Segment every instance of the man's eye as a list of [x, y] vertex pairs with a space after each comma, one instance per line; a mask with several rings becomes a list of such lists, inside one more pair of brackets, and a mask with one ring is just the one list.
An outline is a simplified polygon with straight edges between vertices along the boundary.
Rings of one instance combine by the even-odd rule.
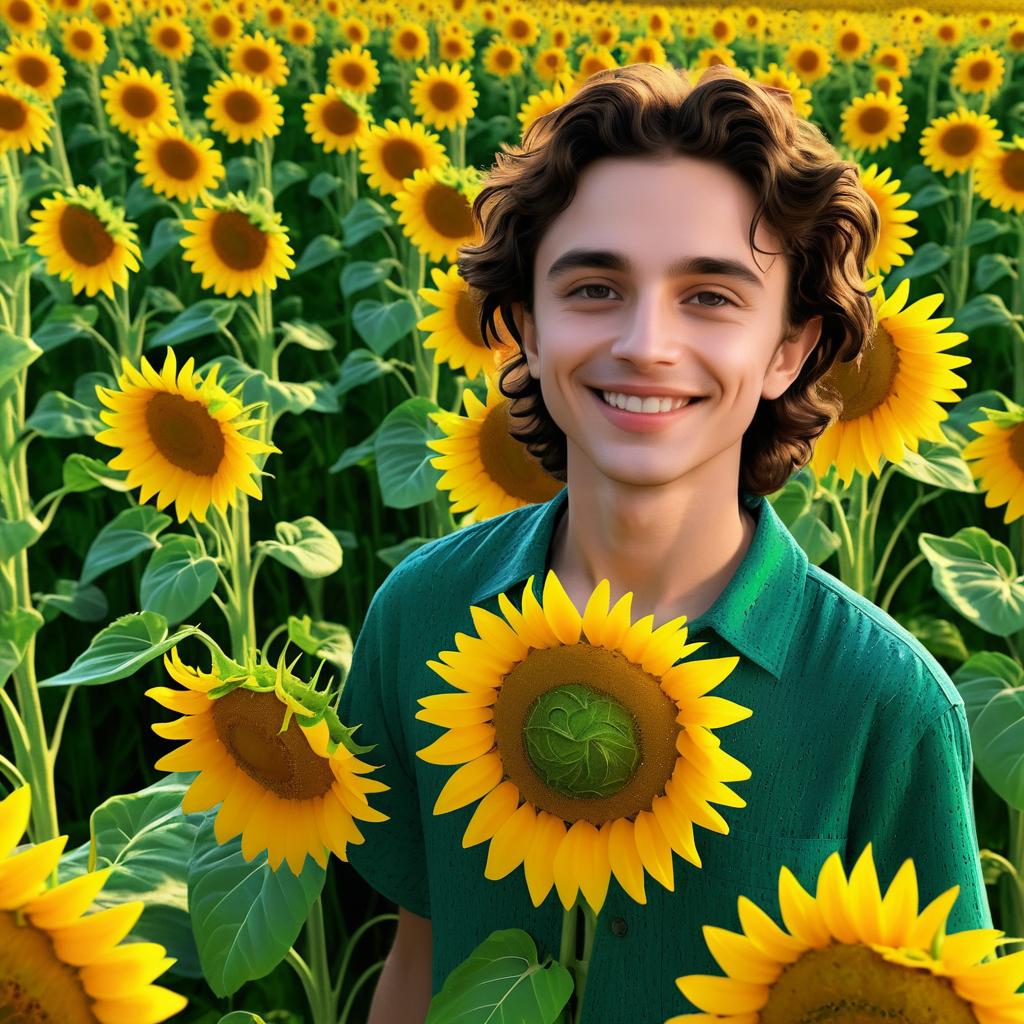
[[[692, 298], [700, 298], [704, 296], [709, 296], [722, 301], [713, 303], [701, 302], [697, 303], [708, 308], [722, 308], [725, 304], [736, 305], [733, 301], [721, 293], [707, 290], [695, 294]], [[579, 286], [567, 293], [566, 297], [571, 297], [590, 289], [602, 290], [607, 293], [613, 291], [612, 287], [602, 284], [592, 283]], [[583, 296], [598, 300], [608, 298], [608, 294]]]
[[[585, 284], [575, 288], [566, 295], [566, 297], [570, 297], [587, 289], [603, 289], [607, 292], [613, 291], [609, 286], [601, 284]], [[606, 298], [609, 296], [605, 295], [603, 296], [588, 296], [592, 298]]]
[[702, 296], [711, 296], [722, 300], [722, 303], [715, 303], [708, 308], [721, 308], [721, 304], [730, 304], [735, 305], [732, 300], [720, 293], [712, 291], [703, 291], [692, 297], [698, 298]]

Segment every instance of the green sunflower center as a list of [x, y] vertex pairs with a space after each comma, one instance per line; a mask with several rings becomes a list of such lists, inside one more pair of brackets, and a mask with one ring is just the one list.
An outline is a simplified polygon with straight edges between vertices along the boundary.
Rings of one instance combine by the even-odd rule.
[[153, 443], [168, 462], [175, 466], [200, 476], [212, 476], [216, 474], [223, 460], [225, 449], [224, 437], [217, 420], [212, 417], [201, 402], [191, 401], [181, 395], [162, 392], [155, 393], [146, 406], [145, 415], [147, 429]]
[[170, 177], [180, 181], [191, 181], [197, 174], [200, 168], [198, 157], [193, 147], [185, 141], [180, 139], [167, 139], [159, 144], [156, 150], [156, 157], [161, 170]]
[[836, 364], [830, 372], [829, 381], [841, 392], [843, 404], [840, 420], [849, 421], [868, 414], [884, 402], [890, 395], [899, 365], [899, 356], [891, 336], [884, 327], [878, 326], [870, 344], [856, 362]]
[[210, 242], [219, 259], [230, 268], [237, 271], [252, 270], [262, 266], [268, 245], [267, 237], [244, 213], [234, 210], [222, 211], [214, 220], [210, 233]]
[[0, 130], [14, 132], [23, 128], [27, 121], [27, 106], [23, 101], [11, 95], [0, 96]]
[[429, 187], [423, 199], [423, 213], [431, 228], [445, 238], [466, 238], [473, 235], [474, 229], [470, 204], [458, 190], [442, 183], [436, 183]]
[[79, 206], [69, 204], [62, 211], [59, 222], [59, 232], [62, 246], [67, 254], [80, 265], [91, 267], [102, 264], [110, 256], [114, 249], [114, 240], [98, 217], [89, 210]]
[[128, 115], [137, 119], [144, 119], [152, 116], [157, 107], [157, 98], [153, 90], [145, 84], [134, 83], [127, 86], [121, 94], [121, 106]]
[[947, 129], [941, 137], [941, 146], [947, 154], [956, 157], [966, 156], [973, 152], [978, 144], [980, 136], [977, 128], [972, 124], [955, 124]]

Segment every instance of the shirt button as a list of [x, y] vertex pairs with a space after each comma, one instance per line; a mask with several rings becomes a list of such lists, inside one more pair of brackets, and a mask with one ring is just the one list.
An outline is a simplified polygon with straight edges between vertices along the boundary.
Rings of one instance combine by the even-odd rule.
[[628, 930], [628, 925], [624, 918], [616, 917], [611, 922], [611, 929], [614, 935], [618, 937], [622, 937], [625, 936]]

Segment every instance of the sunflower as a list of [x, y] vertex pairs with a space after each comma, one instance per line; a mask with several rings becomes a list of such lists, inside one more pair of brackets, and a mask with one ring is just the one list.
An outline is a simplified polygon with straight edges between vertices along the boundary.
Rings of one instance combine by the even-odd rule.
[[538, 19], [527, 10], [520, 8], [508, 15], [502, 26], [502, 31], [505, 38], [512, 43], [518, 46], [530, 46], [537, 42], [540, 30]]
[[902, 462], [907, 447], [916, 453], [920, 439], [942, 441], [946, 438], [938, 424], [949, 416], [939, 403], [960, 400], [954, 389], [966, 387], [966, 382], [952, 370], [972, 362], [968, 357], [943, 354], [948, 349], [967, 341], [966, 333], [943, 333], [954, 318], [928, 319], [943, 302], [943, 294], [930, 295], [905, 308], [910, 286], [909, 279], [903, 279], [887, 299], [880, 284], [872, 295], [876, 321], [875, 332], [855, 362], [836, 363], [825, 376], [824, 384], [843, 399], [838, 420], [830, 424], [816, 441], [810, 465], [819, 479], [834, 464], [845, 487], [849, 485], [855, 472], [878, 475], [881, 456], [894, 463]]
[[395, 26], [390, 34], [389, 43], [389, 48], [391, 55], [400, 61], [407, 62], [420, 60], [428, 56], [430, 44], [429, 37], [425, 29], [416, 22], [407, 21]]
[[185, 689], [154, 687], [145, 694], [183, 717], [152, 727], [161, 738], [189, 741], [157, 761], [155, 768], [165, 771], [200, 771], [181, 801], [184, 813], [207, 810], [220, 803], [213, 827], [217, 841], [222, 844], [241, 834], [241, 851], [247, 862], [266, 849], [270, 868], [277, 871], [285, 860], [293, 874], [300, 874], [307, 856], [326, 868], [329, 852], [347, 861], [347, 845], [365, 842], [354, 820], [385, 821], [387, 816], [369, 806], [366, 794], [388, 790], [385, 783], [362, 777], [376, 768], [355, 756], [373, 749], [356, 744], [329, 704], [331, 689], [316, 690], [316, 677], [307, 683], [294, 676], [281, 657], [275, 666], [259, 658], [241, 665], [212, 650], [209, 673], [183, 664], [175, 648], [163, 661], [168, 674]]
[[153, 72], [124, 60], [123, 67], [112, 74], [104, 76], [102, 94], [111, 123], [121, 131], [136, 137], [151, 125], [177, 121], [171, 87], [159, 71]]
[[240, 37], [242, 30], [242, 23], [238, 16], [228, 8], [220, 7], [214, 9], [207, 18], [206, 23], [207, 35], [212, 45], [218, 48], [224, 48], [230, 46]]
[[[883, 897], [869, 842], [846, 878], [839, 852], [829, 855], [818, 874], [815, 896], [807, 892], [788, 868], [781, 866], [778, 889], [783, 928], [744, 895], [738, 898], [741, 933], [710, 925], [703, 929], [708, 948], [727, 976], [689, 975], [675, 980], [684, 997], [704, 1012], [671, 1017], [665, 1024], [697, 1024], [709, 1021], [737, 1024], [789, 1024], [796, 1021], [901, 1021], [907, 1024], [998, 1024], [1023, 1019], [1024, 996], [1014, 992], [1024, 979], [1024, 952], [984, 962], [1005, 941], [1002, 930], [978, 929], [945, 935], [945, 924], [960, 887], [947, 889], [918, 913], [919, 891], [913, 860], [905, 860]], [[836, 1007], [850, 1008], [838, 1017]]]
[[1016, 135], [1012, 144], [1006, 143], [980, 156], [975, 169], [974, 185], [975, 191], [995, 208], [1018, 214], [1024, 213], [1024, 136]]
[[548, 47], [538, 53], [533, 61], [533, 68], [538, 78], [544, 82], [551, 82], [557, 79], [570, 70], [567, 56], [564, 50], [557, 47]]
[[853, 149], [873, 152], [899, 140], [903, 135], [909, 115], [909, 109], [899, 98], [880, 91], [853, 98], [843, 111], [841, 122], [841, 132], [844, 142]]
[[357, 44], [345, 50], [335, 50], [328, 61], [327, 72], [328, 82], [339, 88], [363, 95], [369, 95], [375, 91], [380, 82], [380, 74], [377, 63], [370, 53]]
[[618, 62], [613, 53], [606, 48], [597, 48], [587, 47], [581, 53], [575, 80], [581, 85], [589, 78], [598, 72], [618, 67]]
[[225, 135], [230, 143], [241, 141], [247, 143], [277, 135], [283, 123], [283, 112], [282, 105], [272, 89], [256, 78], [235, 72], [212, 83], [206, 93], [206, 115], [215, 130]]
[[53, 124], [53, 120], [49, 112], [34, 102], [5, 87], [0, 87], [0, 154], [17, 147], [27, 154], [34, 150], [41, 152], [49, 142], [49, 130]]
[[551, 86], [527, 98], [520, 107], [517, 117], [521, 125], [521, 137], [525, 137], [528, 129], [537, 119], [560, 107], [570, 99], [579, 89], [579, 85], [575, 79], [570, 76], [566, 76]]
[[879, 48], [872, 57], [872, 64], [879, 68], [883, 68], [894, 73], [901, 78], [910, 75], [910, 62], [906, 51], [903, 47], [896, 45], [890, 45]]
[[118, 0], [92, 0], [91, 7], [91, 12], [95, 19], [109, 29], [118, 29], [127, 22], [128, 16], [123, 4]]
[[283, 27], [292, 16], [293, 12], [292, 6], [283, 0], [271, 0], [263, 6], [263, 14], [268, 26], [272, 29], [277, 30]]
[[351, 14], [343, 20], [340, 26], [340, 33], [347, 42], [361, 47], [369, 42], [370, 34], [369, 28], [363, 20]]
[[325, 152], [345, 153], [360, 146], [366, 138], [371, 116], [368, 106], [353, 95], [329, 85], [325, 92], [313, 94], [303, 106], [306, 129], [314, 142], [323, 147]]
[[288, 24], [286, 34], [288, 41], [297, 46], [304, 46], [309, 47], [314, 45], [316, 40], [316, 28], [312, 21], [303, 17], [292, 18]]
[[46, 26], [46, 14], [34, 0], [4, 0], [0, 5], [0, 16], [12, 34], [29, 36], [36, 35], [43, 31]]
[[962, 93], [968, 94], [981, 93], [990, 98], [998, 92], [1004, 80], [1005, 74], [1005, 61], [1002, 55], [991, 48], [987, 43], [980, 48], [960, 55], [955, 63], [951, 76], [951, 83]]
[[429, 170], [419, 169], [408, 179], [391, 205], [399, 214], [399, 221], [405, 234], [421, 252], [434, 262], [444, 259], [454, 264], [461, 246], [481, 243], [481, 234], [472, 217], [472, 203], [482, 187], [482, 174], [473, 166], [462, 170], [446, 165]]
[[143, 183], [157, 193], [185, 202], [194, 202], [204, 191], [216, 189], [225, 172], [221, 156], [210, 140], [198, 135], [189, 136], [178, 125], [154, 125], [138, 137], [135, 168], [143, 177]]
[[826, 75], [831, 67], [831, 61], [828, 50], [822, 45], [814, 41], [793, 41], [789, 46], [786, 54], [785, 61], [806, 85], [812, 84]]
[[448, 62], [471, 61], [475, 53], [475, 48], [471, 39], [462, 29], [457, 30], [450, 30], [440, 36], [438, 45], [440, 58]]
[[176, 17], [158, 17], [151, 22], [148, 31], [148, 37], [151, 44], [156, 50], [172, 61], [181, 61], [190, 55], [193, 49], [194, 39], [191, 30], [183, 19]]
[[484, 69], [489, 73], [501, 78], [508, 79], [519, 74], [523, 63], [522, 51], [517, 47], [496, 36], [485, 49], [482, 56]]
[[368, 175], [368, 185], [385, 195], [398, 195], [404, 187], [403, 183], [419, 170], [428, 170], [447, 165], [448, 158], [438, 136], [418, 122], [414, 123], [403, 117], [398, 122], [387, 118], [383, 126], [371, 125], [360, 149], [362, 159], [359, 170]]
[[797, 116], [803, 118], [810, 118], [813, 112], [811, 91], [803, 86], [799, 77], [796, 73], [780, 68], [776, 62], [771, 62], [766, 70], [755, 68], [754, 73], [754, 80], [761, 84], [774, 88], [787, 90], [792, 98], [794, 111]]
[[88, 18], [74, 17], [65, 20], [61, 27], [64, 48], [70, 56], [84, 63], [101, 64], [107, 55], [108, 47], [103, 30], [97, 23]]
[[48, 889], [47, 880], [56, 873], [67, 835], [18, 848], [18, 842], [28, 828], [32, 790], [25, 784], [0, 801], [0, 1000], [0, 1013], [13, 1024], [41, 1021], [156, 1024], [180, 1012], [188, 1003], [183, 996], [151, 983], [176, 962], [160, 944], [147, 942], [122, 943], [137, 922], [145, 906], [142, 900], [123, 903], [85, 915], [114, 868], [91, 871]]
[[274, 37], [268, 37], [257, 31], [240, 37], [231, 48], [228, 61], [230, 70], [241, 75], [252, 76], [268, 86], [277, 87], [285, 84], [289, 75], [289, 68], [280, 45]]
[[44, 101], [52, 101], [63, 91], [65, 80], [65, 71], [58, 57], [54, 55], [49, 44], [15, 39], [0, 54], [0, 81], [9, 86], [20, 86]]
[[947, 115], [935, 118], [922, 132], [920, 150], [926, 166], [947, 176], [967, 170], [978, 163], [983, 154], [996, 149], [1003, 134], [994, 118], [987, 114], [980, 114], [962, 107]]
[[735, 22], [729, 14], [722, 12], [712, 16], [708, 26], [707, 33], [716, 45], [727, 46], [735, 40], [738, 33]]
[[903, 256], [912, 254], [913, 250], [905, 240], [917, 234], [917, 229], [908, 226], [909, 222], [918, 218], [920, 213], [903, 205], [910, 199], [910, 193], [897, 193], [901, 183], [899, 179], [890, 179], [891, 167], [879, 172], [877, 165], [873, 163], [865, 170], [860, 170], [860, 184], [868, 194], [879, 211], [881, 223], [879, 239], [867, 262], [868, 272], [872, 274], [880, 273], [886, 275], [895, 266], [902, 266], [904, 262]]
[[688, 643], [684, 615], [653, 629], [652, 614], [630, 624], [631, 593], [626, 593], [609, 612], [610, 586], [606, 578], [596, 586], [581, 616], [553, 571], [548, 570], [540, 603], [533, 594], [534, 575], [527, 580], [520, 611], [502, 593], [498, 599], [504, 618], [474, 606], [469, 609], [481, 638], [456, 633], [457, 651], [444, 651], [427, 665], [459, 692], [422, 696], [416, 717], [449, 730], [416, 755], [431, 764], [459, 765], [434, 802], [434, 814], [448, 813], [480, 799], [462, 840], [465, 848], [490, 839], [485, 877], [499, 880], [522, 864], [532, 902], [539, 907], [553, 886], [567, 911], [581, 894], [595, 913], [601, 912], [612, 873], [633, 900], [646, 904], [645, 870], [669, 891], [674, 889], [672, 851], [700, 868], [692, 825], [727, 834], [730, 826], [710, 802], [740, 807], [746, 803], [724, 783], [749, 779], [750, 769], [723, 750], [713, 730], [749, 718], [751, 710], [719, 696], [707, 696], [737, 665], [739, 657], [681, 661], [704, 644]]
[[863, 26], [852, 20], [836, 32], [834, 43], [835, 54], [843, 61], [851, 63], [861, 57], [871, 47], [871, 41]]
[[1024, 21], [1020, 21], [1008, 27], [1005, 42], [1005, 48], [1012, 53], [1019, 53], [1024, 52]]
[[633, 39], [626, 44], [626, 56], [623, 63], [627, 65], [639, 63], [664, 64], [668, 61], [664, 47], [661, 42], [653, 37], [641, 36]]
[[427, 69], [416, 68], [416, 77], [410, 88], [410, 98], [416, 114], [429, 126], [438, 129], [451, 129], [466, 125], [476, 108], [478, 100], [478, 92], [471, 79], [470, 70], [442, 63], [438, 66]]
[[1024, 407], [1006, 398], [1007, 410], [982, 407], [980, 411], [986, 414], [986, 419], [968, 425], [981, 436], [968, 442], [962, 450], [962, 458], [967, 461], [973, 477], [979, 482], [979, 489], [985, 492], [985, 506], [991, 508], [1006, 504], [1003, 522], [1008, 524], [1024, 515]]
[[880, 91], [891, 97], [896, 97], [902, 92], [903, 86], [903, 82], [896, 73], [885, 69], [876, 69], [873, 74], [873, 83], [876, 91]]
[[286, 228], [282, 225], [280, 212], [272, 212], [239, 191], [221, 198], [208, 196], [205, 206], [193, 208], [195, 219], [182, 222], [186, 233], [181, 243], [186, 261], [192, 263], [193, 272], [202, 275], [202, 286], [230, 298], [240, 292], [247, 296], [276, 288], [278, 279], [289, 277], [288, 270], [295, 266]]
[[932, 37], [939, 46], [945, 48], [951, 48], [957, 45], [963, 37], [964, 31], [962, 20], [959, 16], [945, 16], [933, 25], [931, 33]]
[[695, 71], [703, 71], [712, 66], [719, 64], [732, 68], [738, 67], [735, 55], [729, 47], [720, 45], [703, 48], [699, 50], [693, 65], [689, 70], [691, 74]]

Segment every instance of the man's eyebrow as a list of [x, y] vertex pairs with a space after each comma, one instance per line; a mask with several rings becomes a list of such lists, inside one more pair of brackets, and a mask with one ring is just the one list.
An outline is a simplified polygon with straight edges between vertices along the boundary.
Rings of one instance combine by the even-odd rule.
[[[732, 277], [760, 288], [764, 287], [762, 280], [744, 263], [727, 258], [707, 256], [690, 256], [677, 259], [668, 268], [669, 277], [678, 277], [701, 274]], [[630, 261], [623, 254], [609, 250], [593, 249], [572, 249], [557, 258], [548, 270], [547, 279], [552, 280], [570, 269], [585, 268], [600, 268], [629, 274], [632, 268]]]

